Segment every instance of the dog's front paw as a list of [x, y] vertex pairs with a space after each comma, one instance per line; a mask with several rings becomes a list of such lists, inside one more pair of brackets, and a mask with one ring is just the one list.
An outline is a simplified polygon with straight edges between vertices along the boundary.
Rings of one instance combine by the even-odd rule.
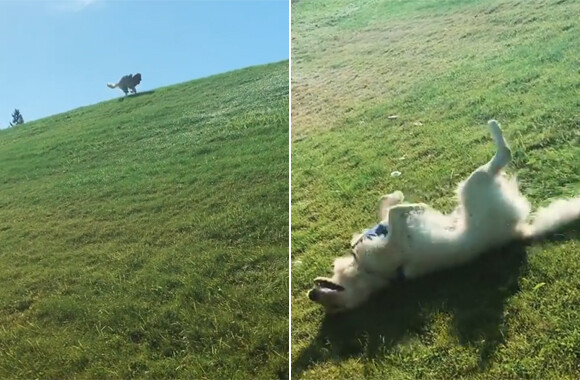
[[399, 191], [395, 191], [395, 192], [381, 196], [379, 204], [380, 204], [380, 210], [383, 210], [394, 206], [403, 202], [404, 198], [403, 192]]
[[410, 204], [396, 205], [390, 209], [390, 214], [392, 214], [392, 217], [396, 219], [402, 219], [400, 220], [406, 219], [409, 215], [414, 214], [418, 214], [423, 213], [427, 208], [428, 210], [428, 205], [421, 203], [413, 203], [415, 204]]
[[381, 202], [386, 206], [391, 206], [400, 203], [404, 200], [404, 194], [400, 191], [395, 191], [395, 192], [381, 196]]
[[381, 220], [385, 219], [388, 215], [389, 209], [403, 202], [404, 196], [401, 191], [395, 191], [395, 192], [382, 196], [379, 203], [379, 216]]

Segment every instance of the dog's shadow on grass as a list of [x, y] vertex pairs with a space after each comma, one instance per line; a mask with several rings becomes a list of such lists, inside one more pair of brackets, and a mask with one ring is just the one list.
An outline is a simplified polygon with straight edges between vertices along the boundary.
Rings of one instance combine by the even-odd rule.
[[151, 91], [147, 91], [139, 92], [134, 94], [130, 94], [120, 98], [119, 99], [118, 101], [121, 102], [125, 101], [125, 99], [130, 99], [141, 96], [154, 94], [156, 92], [153, 90], [149, 90]]
[[[341, 315], [325, 316], [316, 338], [293, 360], [292, 369], [293, 377], [298, 378], [301, 373], [316, 363], [341, 360], [352, 357], [376, 357], [408, 338], [413, 336], [429, 340], [429, 334], [423, 334], [429, 329], [433, 314], [440, 312], [452, 315], [451, 332], [461, 345], [472, 345], [478, 347], [480, 368], [484, 370], [497, 347], [504, 342], [504, 307], [509, 298], [519, 291], [519, 280], [527, 270], [527, 252], [529, 244], [515, 243], [486, 254], [470, 264], [441, 272], [393, 286], [369, 300], [363, 307]], [[549, 240], [575, 239], [580, 241], [580, 223], [566, 229], [566, 235], [555, 235]]]

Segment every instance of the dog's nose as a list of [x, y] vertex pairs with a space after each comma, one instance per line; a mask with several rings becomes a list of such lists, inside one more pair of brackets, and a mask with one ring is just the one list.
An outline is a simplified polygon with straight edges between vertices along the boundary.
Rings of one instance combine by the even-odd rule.
[[311, 289], [308, 293], [308, 297], [311, 301], [315, 301], [316, 302], [319, 298], [319, 292], [315, 289]]

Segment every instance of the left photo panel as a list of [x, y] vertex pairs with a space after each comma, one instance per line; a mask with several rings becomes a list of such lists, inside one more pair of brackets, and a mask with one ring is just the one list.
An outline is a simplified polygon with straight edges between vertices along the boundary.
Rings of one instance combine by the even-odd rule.
[[64, 0], [56, 1], [0, 2], [0, 49], [5, 52], [0, 69], [0, 378], [103, 379], [155, 378], [174, 379], [283, 379], [289, 377], [289, 301], [288, 297], [289, 181], [289, 1], [142, 1]]

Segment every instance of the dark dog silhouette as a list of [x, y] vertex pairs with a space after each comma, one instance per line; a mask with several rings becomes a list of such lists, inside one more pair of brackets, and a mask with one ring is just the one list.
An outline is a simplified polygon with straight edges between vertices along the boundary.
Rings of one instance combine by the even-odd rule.
[[120, 88], [126, 95], [130, 92], [133, 93], [137, 93], [136, 86], [140, 84], [142, 77], [140, 73], [134, 74], [136, 75], [131, 74], [123, 76], [116, 84], [109, 83], [106, 85], [110, 88]]

